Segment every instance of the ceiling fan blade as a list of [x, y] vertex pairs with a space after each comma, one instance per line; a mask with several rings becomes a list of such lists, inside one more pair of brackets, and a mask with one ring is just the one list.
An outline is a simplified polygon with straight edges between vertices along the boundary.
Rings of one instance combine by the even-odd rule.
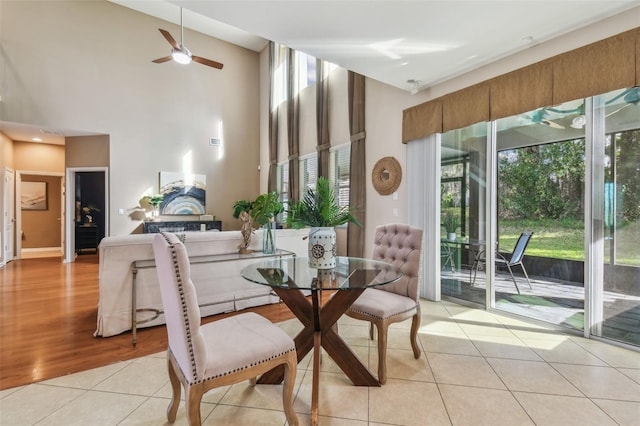
[[178, 50], [181, 50], [180, 46], [178, 44], [168, 31], [162, 29], [158, 29], [161, 33], [169, 43], [171, 46]]
[[172, 58], [171, 56], [167, 56], [165, 57], [159, 58], [152, 61], [152, 62], [157, 63], [162, 63], [167, 62], [173, 59]]
[[565, 127], [553, 121], [549, 120], [544, 120], [545, 124], [546, 124], [553, 128], [558, 129], [565, 129]]
[[192, 60], [201, 64], [209, 66], [214, 68], [221, 69], [223, 68], [223, 64], [218, 62], [201, 57], [193, 55], [192, 56]]
[[633, 104], [629, 103], [628, 103], [623, 106], [605, 115], [605, 118], [607, 118], [613, 115], [627, 107]]

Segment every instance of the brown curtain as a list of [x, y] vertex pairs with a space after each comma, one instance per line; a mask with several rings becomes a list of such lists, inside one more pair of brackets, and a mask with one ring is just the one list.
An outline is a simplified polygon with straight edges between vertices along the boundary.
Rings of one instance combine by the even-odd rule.
[[295, 57], [295, 50], [287, 48], [287, 121], [287, 134], [289, 157], [288, 155], [289, 165], [289, 195], [290, 203], [296, 202], [299, 198], [299, 100], [295, 90], [296, 86], [294, 65]]
[[276, 47], [274, 42], [269, 42], [269, 75], [270, 79], [269, 94], [269, 138], [268, 142], [269, 150], [268, 190], [269, 193], [277, 190], [277, 171], [278, 149], [278, 108], [274, 109], [273, 92], [274, 79], [275, 59], [275, 51]]
[[443, 97], [443, 107], [442, 111], [443, 119], [443, 132], [468, 126], [472, 124], [485, 121], [489, 121], [490, 111], [489, 107], [490, 89], [490, 85], [485, 82], [467, 88], [447, 95]]
[[329, 178], [330, 147], [328, 102], [329, 104], [328, 95], [329, 81], [324, 69], [324, 62], [320, 59], [316, 59], [316, 117], [317, 131], [318, 177], [322, 177]]
[[614, 90], [640, 85], [640, 27], [530, 65], [481, 83], [407, 109], [403, 111], [403, 143], [433, 134], [467, 126], [478, 122], [497, 119], [572, 100], [605, 93]]
[[533, 110], [542, 105], [551, 105], [553, 93], [553, 67], [551, 61], [545, 61], [514, 71], [495, 78], [490, 81], [491, 86], [490, 90], [491, 120], [502, 118]]
[[349, 204], [351, 208], [355, 210], [356, 216], [362, 225], [362, 228], [350, 222], [348, 227], [347, 256], [364, 257], [364, 235], [366, 211], [366, 181], [365, 158], [365, 142], [366, 138], [365, 127], [365, 76], [349, 71], [348, 76], [348, 103], [349, 123], [351, 140], [350, 175], [350, 185]]
[[626, 32], [563, 54], [555, 58], [553, 69], [554, 76], [553, 85], [553, 104], [556, 105], [568, 101], [592, 96], [635, 85], [635, 50], [636, 34], [632, 32]]

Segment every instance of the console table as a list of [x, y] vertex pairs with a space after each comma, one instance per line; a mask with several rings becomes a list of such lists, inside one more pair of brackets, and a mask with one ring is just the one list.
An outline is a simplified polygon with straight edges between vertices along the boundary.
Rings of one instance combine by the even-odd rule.
[[90, 224], [80, 224], [76, 225], [76, 233], [75, 235], [76, 239], [75, 243], [76, 253], [81, 254], [86, 250], [91, 250], [92, 253], [97, 253], [98, 240], [97, 235], [97, 225], [92, 223]]
[[222, 231], [222, 222], [217, 220], [209, 221], [201, 221], [157, 221], [143, 222], [143, 233], [175, 232], [196, 231], [202, 231], [202, 225], [204, 225], [206, 231], [215, 230]]

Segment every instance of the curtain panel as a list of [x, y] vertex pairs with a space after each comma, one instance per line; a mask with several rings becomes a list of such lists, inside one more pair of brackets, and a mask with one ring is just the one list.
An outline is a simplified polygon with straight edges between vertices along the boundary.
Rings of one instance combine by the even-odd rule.
[[317, 136], [317, 143], [318, 177], [322, 177], [329, 178], [330, 147], [329, 124], [329, 113], [328, 109], [329, 101], [329, 80], [325, 70], [325, 62], [320, 59], [316, 59], [316, 114]]
[[267, 187], [269, 192], [277, 191], [277, 172], [278, 150], [278, 108], [274, 108], [274, 80], [275, 58], [275, 43], [271, 41], [269, 43], [269, 77], [270, 81], [269, 90], [269, 120], [268, 125], [269, 137], [268, 141], [269, 151], [269, 165]]
[[288, 155], [289, 165], [289, 195], [290, 203], [296, 202], [299, 198], [300, 179], [299, 172], [299, 99], [296, 90], [295, 53], [293, 49], [287, 47], [287, 80], [287, 136], [289, 156]]
[[467, 126], [479, 122], [497, 119], [572, 100], [596, 95], [619, 89], [640, 85], [640, 27], [634, 29], [533, 64], [461, 90], [407, 109], [403, 111], [403, 143], [433, 134]]
[[366, 211], [366, 181], [365, 158], [365, 142], [366, 138], [365, 127], [365, 76], [349, 71], [348, 76], [348, 109], [351, 140], [350, 175], [350, 183], [349, 204], [351, 208], [355, 210], [355, 214], [362, 226], [360, 227], [352, 223], [348, 223], [347, 256], [364, 257], [364, 235]]

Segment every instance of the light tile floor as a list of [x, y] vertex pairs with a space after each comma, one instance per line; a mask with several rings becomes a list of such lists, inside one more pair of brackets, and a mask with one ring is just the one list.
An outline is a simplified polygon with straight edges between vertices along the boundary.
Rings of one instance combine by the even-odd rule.
[[[319, 408], [321, 425], [563, 425], [640, 425], [640, 353], [553, 330], [525, 321], [447, 302], [423, 302], [420, 337], [423, 353], [418, 360], [413, 358], [408, 339], [409, 321], [392, 327], [389, 338], [388, 363], [388, 382], [380, 388], [354, 387], [328, 356], [323, 356]], [[170, 394], [164, 352], [0, 392], [0, 422], [2, 426], [29, 425], [163, 425]], [[281, 409], [281, 385], [260, 385], [253, 387], [246, 382], [212, 391], [205, 395], [201, 407], [203, 425], [283, 425], [287, 422]], [[376, 343], [369, 340], [367, 324], [343, 317], [339, 326], [340, 333], [372, 371], [377, 371]], [[294, 406], [302, 425], [310, 423], [311, 365], [308, 357], [299, 365]], [[289, 334], [295, 335], [300, 326], [296, 319], [280, 324]], [[181, 403], [176, 425], [186, 425], [184, 407]]]

